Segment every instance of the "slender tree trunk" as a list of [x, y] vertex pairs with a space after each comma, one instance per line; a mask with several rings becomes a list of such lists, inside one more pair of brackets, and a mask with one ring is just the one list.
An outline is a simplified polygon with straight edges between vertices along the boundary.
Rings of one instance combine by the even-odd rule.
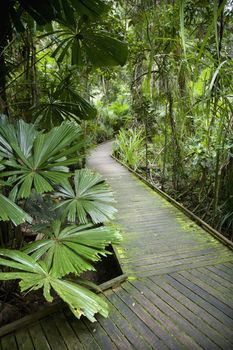
[[0, 112], [8, 115], [7, 101], [6, 88], [6, 71], [5, 56], [3, 51], [1, 52], [0, 53]]

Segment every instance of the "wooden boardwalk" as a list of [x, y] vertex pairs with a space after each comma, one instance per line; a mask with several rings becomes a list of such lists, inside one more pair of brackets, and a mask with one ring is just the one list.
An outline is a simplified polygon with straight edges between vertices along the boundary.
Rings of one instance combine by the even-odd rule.
[[105, 291], [103, 298], [108, 301], [110, 308], [109, 318], [98, 317], [98, 322], [92, 324], [84, 319], [77, 321], [68, 310], [63, 310], [42, 319], [26, 328], [5, 336], [1, 340], [1, 350], [51, 350], [101, 349], [105, 350], [118, 349], [122, 350], [135, 349], [178, 349], [204, 349], [213, 350], [218, 349], [229, 350], [233, 349], [233, 255], [231, 250], [226, 247], [194, 223], [176, 208], [144, 184], [110, 157], [111, 144], [107, 143], [98, 147], [89, 158], [89, 166], [102, 173], [114, 190], [118, 211], [116, 222], [122, 229], [124, 240], [117, 248], [124, 270], [130, 278], [117, 289]]

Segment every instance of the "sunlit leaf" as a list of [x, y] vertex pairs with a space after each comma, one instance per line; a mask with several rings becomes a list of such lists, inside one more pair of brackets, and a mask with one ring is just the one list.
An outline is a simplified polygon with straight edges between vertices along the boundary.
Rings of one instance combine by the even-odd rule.
[[64, 183], [55, 194], [57, 196], [62, 198], [61, 202], [55, 208], [62, 208], [64, 214], [68, 219], [69, 221], [74, 222], [77, 220], [81, 223], [88, 223], [90, 220], [94, 223], [101, 223], [111, 219], [116, 212], [116, 209], [111, 205], [114, 203], [113, 194], [107, 184], [105, 183], [100, 175], [88, 169], [83, 169], [75, 171], [74, 182], [74, 188], [72, 188], [69, 182]]
[[32, 254], [32, 257], [37, 260], [43, 258], [45, 259], [47, 266], [51, 267], [51, 273], [57, 277], [62, 277], [69, 273], [74, 273], [78, 275], [87, 270], [95, 270], [92, 265], [92, 263], [100, 260], [102, 256], [104, 256], [110, 253], [104, 248], [111, 243], [117, 243], [121, 240], [121, 236], [117, 230], [110, 227], [101, 227], [95, 228], [89, 225], [80, 226], [72, 225], [63, 228], [60, 221], [54, 221], [51, 225], [51, 227], [46, 227], [47, 234], [43, 240], [34, 242], [26, 246], [23, 250], [28, 254]]
[[45, 299], [49, 302], [53, 302], [53, 298], [51, 292], [52, 288], [62, 300], [67, 303], [74, 315], [79, 318], [83, 315], [87, 317], [92, 322], [96, 321], [94, 314], [99, 313], [106, 318], [108, 314], [108, 307], [106, 303], [102, 298], [83, 286], [76, 283], [61, 279], [56, 278], [43, 262], [38, 262], [34, 259], [26, 254], [15, 250], [0, 249], [0, 265], [4, 266], [8, 266], [16, 270], [15, 272], [0, 272], [0, 280], [12, 280], [16, 279], [20, 280], [21, 291], [36, 290], [42, 288]]

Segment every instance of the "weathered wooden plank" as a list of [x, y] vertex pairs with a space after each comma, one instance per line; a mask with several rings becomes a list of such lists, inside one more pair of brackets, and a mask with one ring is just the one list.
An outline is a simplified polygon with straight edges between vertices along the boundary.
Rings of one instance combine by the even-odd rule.
[[164, 274], [168, 274], [181, 271], [188, 270], [199, 267], [211, 265], [216, 263], [223, 262], [224, 258], [220, 257], [222, 258], [212, 259], [191, 263], [187, 265], [188, 264], [179, 264], [175, 266], [171, 265], [163, 268], [162, 267], [155, 269], [148, 268], [143, 270], [145, 271], [141, 271], [135, 268], [127, 266], [123, 261], [124, 271], [130, 276], [149, 277]]
[[35, 349], [30, 335], [28, 331], [24, 329], [22, 329], [16, 332], [15, 331], [15, 336], [18, 348], [21, 350], [33, 350]]
[[[172, 297], [168, 293], [164, 293], [164, 289], [163, 289], [158, 286], [156, 286], [156, 294], [181, 314], [198, 329], [204, 334], [210, 338], [213, 342], [223, 349], [227, 349], [232, 347], [232, 344], [227, 339], [222, 336], [222, 330], [221, 332], [217, 331], [211, 327], [209, 326], [207, 322], [203, 322], [199, 314], [197, 316], [187, 308], [183, 305], [177, 300]], [[154, 286], [152, 286], [153, 290], [155, 290]]]
[[184, 272], [181, 273], [184, 277], [188, 279], [196, 285], [203, 289], [204, 291], [210, 295], [215, 297], [224, 304], [226, 305], [231, 315], [233, 315], [233, 308], [232, 297], [230, 297], [227, 293], [226, 297], [225, 294], [223, 292], [219, 292], [219, 291], [208, 284], [203, 280], [200, 279], [195, 276], [195, 271], [190, 270], [188, 273], [184, 271]]
[[212, 274], [218, 278], [222, 279], [224, 282], [224, 284], [230, 284], [231, 287], [232, 285], [233, 278], [231, 277], [218, 267], [222, 265], [215, 265], [213, 266], [209, 266], [208, 265], [207, 270], [212, 272]]
[[185, 279], [179, 278], [181, 279], [179, 279], [176, 274], [176, 280], [172, 275], [168, 275], [167, 274], [166, 279], [170, 285], [174, 286], [175, 289], [179, 291], [188, 298], [188, 300], [192, 301], [198, 305], [205, 310], [222, 324], [222, 326], [218, 328], [220, 329], [224, 326], [223, 325], [228, 327], [230, 330], [233, 329], [233, 319], [230, 318], [222, 312], [222, 311], [215, 307], [206, 300], [201, 297], [192, 290], [190, 285], [186, 283]]
[[132, 347], [136, 349], [141, 350], [151, 349], [151, 347], [145, 339], [145, 335], [151, 334], [151, 332], [146, 325], [142, 324], [139, 320], [132, 322], [127, 312], [127, 308], [122, 305], [122, 303], [118, 303], [115, 295], [109, 294], [104, 293], [111, 304], [111, 311], [109, 316], [116, 325], [132, 345]]
[[[115, 324], [109, 316], [107, 319], [100, 317], [99, 316], [98, 321], [104, 329], [108, 335], [119, 349], [124, 350], [128, 350], [132, 348], [132, 346], [125, 336], [123, 334], [121, 331]], [[109, 306], [110, 310], [110, 314], [115, 311], [111, 309], [111, 303]]]
[[116, 350], [117, 349], [116, 345], [112, 342], [111, 337], [108, 336], [104, 329], [99, 322], [93, 323], [89, 322], [88, 320], [84, 318], [83, 321], [86, 326], [92, 334], [100, 348], [105, 350], [110, 349]]
[[233, 268], [229, 266], [225, 263], [218, 266], [218, 268], [226, 274], [231, 281], [233, 280]]
[[227, 298], [230, 297], [228, 298], [233, 301], [233, 284], [231, 285], [227, 285], [223, 279], [219, 279], [212, 274], [204, 268], [200, 268], [193, 270], [192, 273], [194, 276], [205, 282], [210, 286], [215, 289], [222, 294], [227, 296]]
[[225, 263], [224, 266], [227, 266], [225, 267], [229, 268], [229, 272], [233, 278], [233, 262], [231, 261], [232, 262]]
[[[131, 262], [133, 266], [139, 268], [143, 268], [143, 266], [151, 266], [151, 268], [158, 266], [163, 266], [165, 265], [160, 265], [160, 263], [167, 263], [171, 262], [175, 265], [177, 261], [183, 263], [195, 262], [199, 260], [209, 259], [213, 254], [215, 259], [216, 258], [216, 254], [221, 252], [222, 249], [217, 248], [210, 248], [208, 249], [196, 251], [195, 252], [191, 251], [184, 253], [179, 253], [177, 250], [176, 254], [170, 255], [163, 255], [157, 254], [155, 253], [154, 255], [147, 259], [141, 259], [137, 260], [132, 258]], [[128, 262], [127, 260], [128, 264], [130, 264], [129, 260]]]
[[59, 312], [59, 313], [54, 314], [54, 318], [57, 328], [61, 335], [66, 345], [69, 350], [76, 350], [83, 349], [83, 347], [80, 341], [75, 334], [75, 333], [70, 325], [67, 320], [63, 312]]
[[55, 323], [55, 319], [51, 316], [52, 317], [47, 317], [40, 321], [40, 323], [47, 339], [50, 346], [52, 350], [68, 350], [68, 349], [62, 338], [62, 337], [58, 331], [58, 330]]
[[152, 259], [156, 256], [157, 257], [176, 257], [176, 254], [187, 254], [190, 252], [196, 252], [200, 250], [208, 249], [212, 249], [216, 246], [213, 243], [197, 244], [194, 245], [192, 242], [188, 245], [184, 245], [182, 244], [178, 245], [174, 245], [170, 247], [168, 247], [165, 243], [163, 247], [159, 246], [159, 245], [154, 248], [148, 247], [148, 248], [143, 250], [143, 251], [145, 255], [142, 256], [142, 252], [138, 249], [134, 249], [134, 255], [132, 256], [126, 257], [129, 262], [132, 261], [136, 260], [139, 256], [141, 260], [148, 260]]
[[186, 285], [190, 289], [202, 298], [204, 299], [214, 306], [216, 308], [220, 310], [226, 315], [230, 318], [233, 319], [233, 316], [231, 311], [229, 311], [228, 307], [217, 298], [214, 296], [210, 294], [202, 288], [201, 288], [193, 282], [194, 281], [189, 280], [188, 276], [182, 272], [178, 273], [179, 274], [176, 273], [172, 274], [173, 278], [177, 279], [179, 281], [183, 281], [182, 283]]
[[5, 336], [1, 339], [1, 346], [3, 350], [18, 350], [17, 343], [16, 345], [16, 340], [14, 334], [10, 334]]
[[92, 333], [90, 333], [88, 329], [81, 320], [77, 320], [72, 313], [68, 310], [64, 310], [64, 312], [68, 321], [68, 322], [74, 331], [76, 335], [80, 341], [84, 349], [91, 350], [99, 350], [100, 348], [98, 344], [96, 342], [94, 338]]
[[[124, 310], [124, 314], [131, 323], [139, 325], [144, 339], [155, 348], [163, 349], [167, 349], [168, 347], [161, 337], [161, 333], [163, 336], [165, 339], [165, 334], [162, 330], [158, 325], [156, 334], [150, 326], [154, 322], [150, 318], [142, 308], [139, 310], [129, 294], [125, 290], [125, 292], [121, 290], [116, 293], [114, 300], [114, 305], [116, 305], [122, 310]], [[150, 325], [148, 324], [149, 320], [151, 323]]]
[[[42, 350], [40, 349], [47, 350], [51, 350], [51, 349], [43, 331], [39, 322], [37, 322], [29, 327], [28, 330], [32, 339], [35, 350]], [[20, 347], [19, 350], [21, 350]]]
[[[117, 294], [122, 300], [152, 331], [159, 339], [155, 339], [158, 341], [154, 345], [161, 349], [161, 344], [159, 344], [159, 340], [160, 338], [169, 349], [185, 349], [184, 345], [182, 345], [174, 335], [168, 332], [161, 320], [153, 317], [144, 308], [140, 302], [144, 296], [138, 292], [132, 294], [132, 287], [131, 289], [128, 284], [124, 286], [124, 290], [120, 290]], [[180, 339], [180, 333], [179, 336]]]
[[[179, 312], [161, 298], [157, 294], [154, 290], [154, 286], [151, 285], [151, 282], [146, 278], [140, 286], [142, 292], [144, 293], [145, 297], [153, 303], [156, 301], [156, 306], [172, 320], [176, 324], [187, 334], [200, 346], [205, 349], [218, 349], [220, 348], [207, 337], [196, 327], [187, 319], [184, 317], [187, 316]], [[133, 282], [133, 284], [137, 285], [138, 281]]]

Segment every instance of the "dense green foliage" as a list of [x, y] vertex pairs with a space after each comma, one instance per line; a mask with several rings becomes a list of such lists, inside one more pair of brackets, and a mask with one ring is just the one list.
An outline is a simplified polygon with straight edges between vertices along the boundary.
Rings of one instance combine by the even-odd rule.
[[[126, 131], [122, 130], [117, 139], [118, 153], [122, 160], [145, 175], [149, 180], [166, 191], [209, 223], [229, 237], [233, 237], [233, 200], [232, 115], [232, 94], [233, 90], [232, 69], [232, 43], [233, 5], [232, 1], [219, 0], [205, 1], [179, 0], [181, 1], [148, 1], [126, 2], [124, 6], [128, 25], [127, 35], [130, 45], [130, 54], [123, 84], [128, 80], [131, 97], [129, 101], [133, 118], [126, 126]], [[134, 154], [129, 154], [132, 135], [128, 132], [128, 127], [134, 127], [134, 135], [137, 129], [139, 134], [144, 138], [143, 146], [134, 148]]]
[[[56, 294], [68, 304], [75, 316], [84, 315], [94, 322], [97, 311], [106, 317], [108, 313], [107, 303], [89, 289], [97, 287], [82, 278], [82, 273], [89, 270], [96, 270], [92, 264], [111, 253], [105, 249], [109, 244], [119, 242], [121, 237], [116, 229], [109, 226], [99, 226], [111, 219], [116, 211], [112, 204], [114, 202], [112, 193], [99, 174], [86, 169], [79, 169], [84, 163], [87, 148], [90, 144], [87, 134], [86, 121], [96, 117], [97, 111], [90, 99], [88, 80], [89, 73], [98, 67], [111, 67], [125, 64], [128, 52], [126, 43], [122, 40], [119, 23], [116, 23], [116, 30], [110, 30], [110, 24], [115, 22], [111, 5], [101, 0], [88, 0], [84, 2], [77, 0], [56, 0], [35, 2], [28, 0], [14, 0], [9, 2], [4, 0], [0, 6], [0, 30], [1, 34], [0, 71], [0, 170], [1, 185], [0, 202], [0, 231], [1, 237], [0, 262], [1, 267], [0, 279], [5, 281], [15, 279], [20, 280], [21, 292], [42, 289], [45, 300], [51, 302]], [[26, 231], [30, 231], [30, 240], [25, 235]]]
[[[0, 6], [0, 181], [0, 229], [1, 237], [0, 264], [8, 268], [0, 273], [2, 280], [19, 279], [22, 291], [42, 288], [47, 301], [52, 301], [50, 289], [54, 290], [70, 307], [76, 316], [83, 314], [93, 321], [96, 311], [107, 316], [107, 305], [78, 279], [82, 271], [93, 269], [93, 263], [106, 254], [105, 246], [120, 239], [119, 233], [109, 227], [99, 227], [100, 224], [112, 218], [115, 212], [112, 193], [99, 175], [83, 168], [88, 151], [95, 143], [115, 138], [114, 153], [124, 162], [147, 177], [152, 182], [193, 210], [198, 215], [229, 237], [233, 238], [233, 174], [232, 99], [233, 91], [232, 68], [232, 20], [233, 4], [231, 0], [175, 0], [147, 1], [61, 0], [41, 1], [19, 0], [3, 0]], [[25, 225], [34, 235], [28, 244], [24, 235]], [[75, 280], [71, 282], [65, 278], [71, 272]]]

